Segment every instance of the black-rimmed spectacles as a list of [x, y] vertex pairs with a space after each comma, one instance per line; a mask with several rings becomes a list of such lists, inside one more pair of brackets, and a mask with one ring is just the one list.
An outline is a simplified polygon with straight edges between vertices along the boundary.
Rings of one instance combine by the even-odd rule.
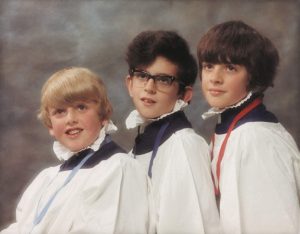
[[176, 81], [180, 83], [178, 79], [174, 76], [164, 74], [152, 75], [145, 71], [136, 69], [132, 69], [129, 71], [129, 75], [137, 80], [137, 83], [144, 86], [148, 81], [148, 80], [153, 79], [155, 84], [159, 87], [170, 87], [174, 81]]

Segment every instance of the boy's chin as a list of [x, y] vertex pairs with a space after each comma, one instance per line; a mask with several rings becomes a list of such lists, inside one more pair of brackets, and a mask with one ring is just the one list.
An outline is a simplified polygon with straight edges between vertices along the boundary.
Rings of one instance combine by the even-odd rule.
[[143, 119], [156, 119], [160, 117], [162, 115], [159, 114], [156, 115], [154, 114], [141, 113], [140, 111], [140, 115], [141, 115]]

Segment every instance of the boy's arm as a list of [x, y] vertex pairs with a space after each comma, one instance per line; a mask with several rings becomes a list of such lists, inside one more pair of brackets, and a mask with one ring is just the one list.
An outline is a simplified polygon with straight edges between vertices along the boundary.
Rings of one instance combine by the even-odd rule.
[[[43, 189], [43, 188], [53, 173], [52, 172], [53, 170], [46, 169], [41, 171], [28, 186], [22, 195], [16, 209], [16, 218], [15, 222], [9, 225], [8, 227], [1, 231], [1, 234], [6, 234], [24, 233], [28, 232], [32, 227], [34, 217], [38, 200]], [[50, 170], [50, 175], [49, 173]]]

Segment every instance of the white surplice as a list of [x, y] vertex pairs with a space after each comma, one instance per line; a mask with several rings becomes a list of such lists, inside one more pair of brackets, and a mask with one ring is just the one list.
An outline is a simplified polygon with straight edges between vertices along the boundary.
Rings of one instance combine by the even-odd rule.
[[[174, 132], [159, 146], [156, 157], [153, 162], [151, 183], [156, 214], [156, 228], [158, 234], [191, 234], [214, 233], [219, 233], [219, 217], [214, 194], [210, 168], [210, 162], [209, 149], [205, 140], [194, 131], [191, 127], [187, 127]], [[147, 128], [147, 126], [174, 114], [187, 104], [179, 101], [173, 111], [157, 119], [145, 121], [136, 110], [131, 113], [126, 122], [128, 128], [133, 128], [137, 126], [141, 126], [141, 128]], [[135, 155], [131, 152], [130, 154], [138, 160], [147, 172], [149, 167], [150, 160], [153, 148], [148, 152], [143, 154]]]
[[[153, 233], [154, 227], [151, 222], [151, 209], [148, 197], [149, 190], [147, 176], [137, 162], [124, 153], [115, 153], [115, 154], [91, 167], [85, 168], [81, 168], [68, 184], [58, 193], [43, 219], [40, 223], [33, 227], [33, 221], [36, 213], [40, 211], [55, 191], [62, 185], [69, 174], [70, 170], [60, 171], [60, 166], [51, 167], [44, 170], [36, 177], [23, 194], [16, 211], [16, 222], [12, 224], [0, 233], [9, 233], [13, 234], [22, 233], [26, 233], [40, 234], [51, 233], [55, 234], [76, 233], [80, 234], [85, 233], [91, 234], [94, 233], [113, 234]], [[56, 141], [54, 148], [58, 158], [64, 161], [75, 156]], [[89, 148], [97, 150], [104, 139], [107, 129], [113, 128], [110, 122], [110, 126], [102, 130], [99, 137], [93, 145]]]

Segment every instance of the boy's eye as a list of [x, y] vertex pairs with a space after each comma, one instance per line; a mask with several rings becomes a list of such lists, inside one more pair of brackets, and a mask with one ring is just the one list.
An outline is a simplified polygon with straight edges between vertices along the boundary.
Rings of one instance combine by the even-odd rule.
[[133, 69], [131, 72], [131, 76], [133, 76], [137, 82], [136, 84], [141, 86], [141, 87], [145, 85], [148, 80], [152, 79], [157, 86], [155, 86], [159, 89], [162, 89], [170, 87], [174, 81], [180, 82], [176, 77], [161, 73], [163, 74], [152, 75], [145, 71], [135, 70]]
[[67, 111], [64, 109], [54, 109], [49, 113], [54, 116], [55, 115], [61, 115], [65, 113]]
[[237, 69], [235, 65], [231, 64], [227, 64], [226, 67], [227, 70], [230, 71], [236, 71]]
[[85, 104], [79, 104], [76, 106], [78, 110], [83, 110], [87, 109], [87, 105]]
[[133, 73], [133, 77], [134, 76], [138, 78], [143, 80], [148, 79], [149, 75], [147, 73], [140, 71], [136, 71]]
[[205, 70], [209, 70], [213, 68], [213, 64], [209, 63], [202, 63], [202, 68]]
[[156, 76], [155, 79], [158, 83], [160, 83], [164, 85], [168, 85], [172, 84], [172, 83], [174, 79], [170, 76], [158, 75], [160, 76]]

